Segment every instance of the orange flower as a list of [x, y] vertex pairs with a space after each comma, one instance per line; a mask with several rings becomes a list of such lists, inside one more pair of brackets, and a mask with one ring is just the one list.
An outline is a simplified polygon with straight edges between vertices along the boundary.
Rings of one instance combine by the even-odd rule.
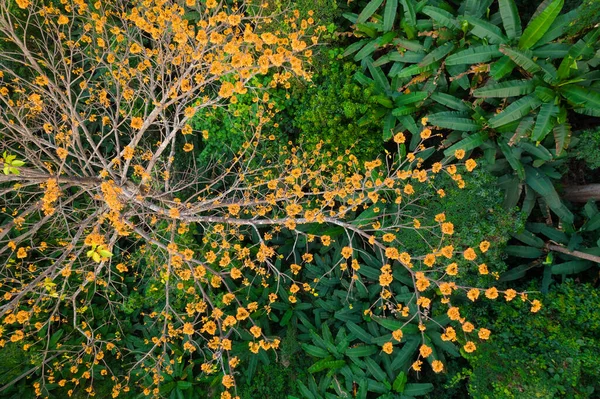
[[456, 150], [454, 154], [455, 158], [460, 159], [464, 158], [465, 154], [465, 150], [461, 149], [457, 150]]
[[393, 139], [395, 143], [400, 144], [404, 143], [405, 141], [405, 137], [403, 133], [401, 132], [400, 132], [396, 134]]
[[133, 117], [131, 121], [131, 127], [135, 129], [141, 129], [143, 125], [143, 119], [139, 117]]
[[435, 360], [431, 363], [432, 369], [435, 373], [439, 373], [442, 371], [443, 371], [444, 366], [442, 362], [438, 360]]
[[454, 232], [454, 225], [450, 222], [445, 222], [447, 223], [442, 223], [442, 228], [441, 228], [443, 233], [448, 235], [452, 235]]
[[487, 265], [484, 263], [483, 263], [478, 266], [479, 273], [483, 275], [487, 275], [489, 272]]
[[342, 248], [341, 253], [342, 257], [343, 257], [346, 259], [350, 258], [352, 256], [352, 252], [353, 252], [351, 247], [345, 246], [347, 247]]
[[194, 145], [190, 143], [186, 143], [183, 148], [184, 152], [189, 152], [193, 150], [194, 149]]
[[421, 366], [423, 362], [419, 360], [415, 361], [411, 366], [413, 370], [417, 371], [421, 371]]
[[468, 341], [464, 346], [464, 350], [468, 353], [471, 353], [475, 351], [476, 350], [476, 346], [472, 341]]
[[403, 333], [401, 329], [398, 329], [392, 332], [392, 337], [397, 341], [401, 341], [402, 337], [403, 337]]
[[472, 301], [476, 301], [479, 296], [480, 292], [479, 289], [475, 288], [471, 288], [467, 293], [467, 297]]
[[471, 261], [475, 260], [477, 256], [476, 255], [475, 251], [471, 248], [467, 248], [467, 250], [465, 250], [463, 254], [464, 258]]
[[516, 297], [517, 293], [514, 289], [507, 289], [505, 292], [505, 300], [507, 301], [511, 301]]
[[483, 340], [485, 340], [489, 339], [491, 332], [491, 331], [485, 328], [480, 328], [479, 332], [478, 333], [478, 337]]
[[425, 345], [421, 345], [420, 349], [419, 350], [420, 354], [423, 358], [427, 358], [433, 351], [429, 346]]
[[542, 305], [540, 301], [536, 299], [531, 302], [532, 303], [531, 312], [536, 313], [541, 309]]
[[458, 267], [456, 263], [450, 263], [446, 268], [446, 273], [449, 275], [453, 276], [457, 275], [458, 271]]
[[486, 253], [490, 246], [490, 243], [487, 241], [483, 241], [479, 244], [479, 248], [482, 253]]
[[393, 346], [392, 342], [387, 342], [383, 344], [382, 349], [386, 354], [391, 354], [393, 351]]
[[485, 291], [485, 296], [490, 299], [496, 299], [498, 296], [498, 291], [495, 287], [491, 287]]
[[469, 172], [473, 171], [477, 164], [473, 159], [468, 159], [465, 164], [467, 171]]

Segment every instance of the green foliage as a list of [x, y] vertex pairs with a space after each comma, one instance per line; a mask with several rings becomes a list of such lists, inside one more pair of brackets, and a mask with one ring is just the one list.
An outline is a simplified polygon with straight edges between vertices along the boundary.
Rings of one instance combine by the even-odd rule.
[[320, 71], [313, 77], [313, 83], [304, 90], [300, 98], [291, 109], [294, 114], [293, 125], [300, 136], [299, 140], [307, 149], [311, 149], [322, 140], [325, 144], [323, 148], [335, 152], [336, 147], [340, 152], [353, 147], [352, 153], [362, 160], [369, 160], [377, 156], [381, 151], [381, 142], [376, 133], [380, 127], [375, 112], [378, 104], [371, 88], [363, 88], [353, 77], [358, 68], [353, 63], [341, 61], [341, 49], [333, 48], [328, 51], [326, 60], [323, 64]]
[[600, 388], [597, 371], [600, 366], [600, 317], [596, 310], [600, 304], [600, 295], [594, 286], [569, 282], [553, 289], [545, 298], [542, 310], [535, 316], [524, 313], [520, 301], [513, 303], [498, 302], [486, 307], [489, 322], [493, 324], [491, 340], [479, 346], [478, 351], [468, 357], [473, 367], [469, 385], [470, 394], [476, 399], [499, 398], [590, 398], [598, 394]]
[[573, 153], [570, 155], [577, 159], [585, 162], [589, 169], [596, 169], [600, 168], [600, 153], [597, 148], [600, 148], [600, 129], [596, 128], [582, 131], [577, 135], [578, 141], [576, 145], [573, 149]]

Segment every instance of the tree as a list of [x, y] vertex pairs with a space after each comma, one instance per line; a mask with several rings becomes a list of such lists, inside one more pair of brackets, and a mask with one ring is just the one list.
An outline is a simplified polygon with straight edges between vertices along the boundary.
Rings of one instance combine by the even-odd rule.
[[[49, 396], [57, 388], [71, 394], [78, 384], [91, 394], [99, 382], [110, 378], [114, 397], [134, 389], [160, 397], [168, 385], [188, 389], [182, 356], [201, 359], [201, 373], [219, 376], [225, 399], [234, 391], [238, 354], [278, 348], [280, 341], [255, 322], [259, 315], [269, 315], [275, 302], [295, 303], [305, 295], [316, 295], [319, 281], [303, 281], [303, 268], [311, 264], [318, 247], [339, 246], [338, 256], [329, 269], [349, 278], [348, 293], [360, 287], [375, 286], [381, 294], [364, 315], [403, 315], [404, 325], [431, 322], [431, 301], [437, 297], [448, 306], [447, 316], [469, 333], [473, 332], [450, 299], [453, 292], [466, 293], [474, 301], [482, 289], [459, 285], [454, 279], [463, 261], [472, 264], [488, 250], [489, 242], [482, 242], [477, 250], [452, 242], [453, 226], [446, 214], [428, 215], [414, 201], [435, 190], [435, 174], [445, 173], [464, 186], [456, 165], [447, 161], [427, 164], [423, 155], [431, 132], [424, 119], [419, 149], [407, 155], [402, 132], [393, 136], [399, 151], [394, 157], [360, 164], [352, 154], [307, 153], [290, 144], [279, 148], [261, 133], [271, 115], [267, 101], [261, 108], [260, 123], [248, 127], [248, 140], [234, 159], [202, 170], [191, 160], [186, 169], [177, 166], [177, 158], [185, 157], [208, 132], [194, 132], [187, 121], [202, 109], [236, 101], [236, 95], [247, 93], [252, 76], [273, 71], [273, 84], [283, 84], [293, 76], [310, 78], [307, 66], [322, 27], [314, 27], [311, 18], [301, 19], [298, 13], [267, 16], [265, 4], [185, 0], [105, 1], [91, 5], [83, 1], [48, 2], [16, 0], [16, 7], [0, 4], [0, 34], [7, 48], [0, 55], [0, 152], [5, 152], [0, 186], [3, 212], [0, 226], [1, 288], [0, 316], [5, 324], [1, 345], [19, 345], [32, 353], [32, 365], [2, 390], [23, 378], [35, 377], [35, 395]], [[412, 254], [394, 235], [402, 228], [427, 236], [428, 252]], [[360, 274], [359, 253], [376, 253], [383, 261], [376, 279]], [[402, 286], [409, 286], [413, 297], [403, 304], [394, 297], [397, 270], [404, 274]], [[284, 21], [287, 31], [268, 32], [274, 17]], [[432, 351], [423, 341], [414, 370]], [[454, 329], [447, 327], [443, 339], [457, 341]], [[497, 298], [499, 291], [493, 287], [484, 292], [491, 299]], [[475, 350], [475, 342], [465, 339], [464, 349]], [[444, 367], [438, 359], [431, 364], [437, 373]], [[470, 172], [477, 164], [468, 159], [464, 166]], [[381, 348], [386, 352], [393, 350], [392, 340]], [[486, 340], [489, 332], [479, 328], [479, 337]], [[292, 247], [278, 242], [292, 236]], [[511, 300], [518, 293], [508, 289], [505, 296]], [[393, 337], [402, 340], [402, 328]], [[461, 253], [457, 262], [445, 263]]]

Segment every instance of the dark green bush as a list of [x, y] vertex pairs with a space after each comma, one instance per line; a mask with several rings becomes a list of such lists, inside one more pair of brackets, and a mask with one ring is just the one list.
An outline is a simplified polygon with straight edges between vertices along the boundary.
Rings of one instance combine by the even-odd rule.
[[583, 131], [577, 136], [579, 140], [574, 149], [572, 156], [585, 162], [590, 169], [596, 169], [600, 168], [600, 128], [596, 128]]
[[492, 331], [492, 339], [480, 345], [478, 350], [468, 357], [473, 369], [469, 389], [472, 397], [484, 399], [491, 398], [584, 398], [597, 397], [600, 391], [599, 377], [600, 359], [600, 314], [596, 311], [600, 305], [600, 295], [597, 288], [587, 284], [577, 284], [570, 280], [551, 291], [543, 300], [544, 306], [538, 314], [533, 315], [525, 311], [528, 306], [517, 299], [513, 303], [498, 302], [487, 305], [481, 316], [486, 312]]

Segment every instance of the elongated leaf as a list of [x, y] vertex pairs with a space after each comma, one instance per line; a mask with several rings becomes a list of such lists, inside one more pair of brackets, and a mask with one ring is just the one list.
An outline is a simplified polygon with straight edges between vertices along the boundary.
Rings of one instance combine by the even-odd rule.
[[491, 127], [497, 128], [517, 120], [525, 116], [533, 109], [537, 108], [541, 103], [538, 99], [531, 95], [529, 95], [512, 103], [501, 112], [493, 117], [488, 121]]
[[430, 98], [435, 101], [449, 108], [459, 111], [469, 111], [470, 109], [468, 105], [460, 99], [452, 95], [445, 93], [435, 92], [431, 94]]
[[516, 64], [520, 67], [524, 69], [528, 72], [533, 74], [537, 72], [541, 69], [539, 65], [531, 59], [532, 53], [529, 51], [520, 51], [504, 46], [500, 46], [500, 52], [506, 55]]
[[473, 91], [473, 96], [480, 98], [501, 98], [517, 96], [521, 96], [532, 93], [535, 89], [535, 85], [533, 80], [512, 80], [499, 83], [487, 85]]
[[551, 43], [546, 45], [535, 48], [532, 52], [533, 56], [540, 58], [548, 58], [552, 59], [561, 58], [565, 57], [568, 53], [571, 46], [565, 43]]
[[527, 230], [521, 231], [523, 232], [511, 234], [513, 237], [526, 244], [537, 248], [543, 248], [544, 244], [544, 241], [529, 231]]
[[404, 389], [403, 394], [407, 396], [421, 396], [425, 395], [433, 390], [434, 386], [430, 383], [407, 383]]
[[464, 16], [465, 20], [472, 26], [471, 33], [476, 36], [482, 39], [487, 39], [489, 43], [494, 44], [507, 43], [507, 38], [503, 36], [502, 32], [500, 28], [486, 21], [474, 17], [468, 16]]
[[462, 2], [461, 6], [459, 9], [459, 14], [467, 15], [472, 16], [477, 18], [481, 18], [485, 14], [487, 10], [492, 4], [493, 0], [467, 0]]
[[391, 367], [393, 370], [397, 370], [410, 360], [415, 353], [420, 344], [420, 337], [412, 337], [409, 339], [407, 341], [398, 352], [399, 353], [394, 353], [394, 358], [392, 362]]
[[396, 46], [412, 51], [416, 52], [420, 52], [424, 50], [424, 46], [419, 42], [414, 40], [409, 40], [398, 38], [397, 38], [393, 40], [393, 44]]
[[444, 151], [444, 155], [447, 157], [453, 156], [456, 150], [461, 150], [469, 151], [480, 146], [487, 140], [488, 136], [487, 132], [482, 131], [471, 135], [456, 143]]
[[516, 267], [510, 269], [504, 273], [501, 274], [498, 280], [500, 282], [505, 282], [517, 280], [525, 276], [528, 270], [532, 269], [536, 264], [523, 264]]
[[372, 339], [373, 339], [373, 336], [366, 331], [355, 323], [354, 323], [350, 321], [346, 323], [346, 325], [351, 333], [359, 339], [365, 343], [366, 343], [370, 344]]
[[552, 183], [548, 177], [544, 175], [538, 170], [532, 167], [526, 166], [526, 181], [529, 186], [540, 195], [551, 209], [555, 213], [565, 222], [570, 224], [573, 223], [574, 217], [572, 213], [567, 209], [560, 199]]
[[522, 31], [521, 22], [517, 8], [514, 0], [499, 0], [499, 9], [505, 31], [509, 39], [515, 39], [521, 36]]
[[428, 94], [427, 92], [421, 91], [416, 91], [408, 94], [404, 94], [399, 96], [395, 99], [395, 104], [398, 106], [416, 103], [422, 101], [427, 98]]
[[407, 23], [412, 26], [416, 26], [417, 22], [416, 18], [416, 14], [415, 10], [413, 6], [413, 1], [411, 0], [400, 0], [400, 2], [403, 8], [404, 18], [406, 22]]
[[452, 42], [448, 42], [437, 48], [430, 53], [426, 55], [418, 65], [421, 67], [425, 67], [444, 58], [448, 54], [456, 47]]
[[540, 45], [541, 44], [549, 43], [556, 39], [560, 37], [565, 33], [566, 29], [572, 21], [574, 21], [578, 14], [578, 10], [575, 9], [567, 13], [559, 15], [554, 21], [551, 26], [542, 37], [539, 41]]
[[528, 49], [534, 46], [544, 35], [549, 29], [561, 10], [564, 4], [564, 0], [552, 0], [542, 11], [531, 20], [525, 29], [519, 41], [519, 49]]
[[498, 143], [500, 149], [511, 166], [516, 172], [520, 180], [525, 180], [525, 172], [523, 164], [520, 161], [520, 152], [516, 151], [515, 149], [510, 147], [507, 143], [502, 140], [501, 139]]
[[490, 66], [490, 75], [497, 81], [498, 81], [512, 72], [516, 65], [508, 56], [504, 56]]
[[566, 121], [565, 123], [559, 124], [554, 127], [553, 132], [556, 148], [556, 157], [560, 156], [564, 150], [568, 147], [570, 141], [571, 135], [571, 127]]
[[395, 76], [399, 78], [410, 77], [421, 74], [425, 72], [429, 72], [437, 68], [438, 64], [434, 63], [427, 66], [423, 67], [422, 67], [418, 65], [412, 65], [408, 67], [401, 70], [401, 71]]
[[363, 23], [367, 21], [375, 12], [381, 5], [383, 2], [383, 0], [371, 0], [363, 9], [362, 11], [358, 16], [356, 23]]
[[387, 77], [380, 68], [373, 65], [372, 59], [368, 58], [365, 61], [370, 73], [374, 80], [377, 88], [384, 92], [390, 92], [391, 88]]
[[381, 349], [376, 346], [372, 345], [360, 345], [355, 347], [349, 348], [346, 350], [345, 355], [351, 357], [361, 357], [370, 356], [376, 353]]
[[360, 50], [365, 44], [369, 42], [369, 39], [364, 39], [359, 41], [348, 46], [342, 55], [345, 57], [354, 53]]
[[354, 59], [356, 61], [360, 61], [364, 59], [369, 56], [376, 51], [376, 50], [380, 45], [380, 39], [373, 39], [367, 43], [355, 54]]
[[559, 264], [553, 265], [551, 268], [552, 274], [564, 274], [562, 275], [570, 274], [574, 274], [582, 272], [588, 269], [593, 266], [592, 262], [581, 260], [573, 260], [575, 261], [570, 261]]
[[383, 17], [383, 29], [385, 33], [393, 29], [394, 22], [396, 15], [398, 3], [398, 0], [386, 0]]
[[326, 350], [322, 348], [312, 345], [304, 343], [303, 342], [302, 347], [302, 348], [305, 352], [311, 356], [316, 357], [324, 358], [329, 356], [329, 352]]
[[454, 29], [460, 29], [459, 23], [453, 15], [447, 11], [440, 8], [428, 5], [423, 8], [422, 12], [432, 18], [438, 24], [447, 28]]
[[387, 380], [387, 376], [386, 374], [376, 362], [370, 358], [365, 358], [364, 360], [366, 364], [367, 368], [367, 369], [371, 374], [374, 377], [379, 381], [382, 382], [386, 382]]
[[572, 104], [580, 106], [584, 108], [600, 110], [600, 92], [591, 90], [580, 86], [572, 85], [567, 85], [560, 88], [561, 92], [568, 101]]
[[488, 62], [495, 58], [502, 56], [498, 45], [480, 45], [482, 46], [471, 47], [465, 50], [459, 51], [447, 57], [445, 62], [447, 66], [452, 65], [460, 65], [469, 64], [469, 65]]
[[444, 112], [428, 115], [429, 123], [432, 125], [442, 128], [470, 132], [479, 130], [481, 127], [466, 114], [460, 112], [448, 111], [449, 112]]
[[534, 247], [524, 246], [510, 245], [505, 248], [505, 253], [509, 255], [524, 258], [528, 258], [535, 259], [540, 257], [545, 253], [539, 249]]
[[541, 107], [537, 116], [536, 123], [531, 136], [531, 140], [538, 143], [541, 142], [552, 129], [554, 125], [555, 121], [554, 122], [555, 117], [558, 113], [559, 109], [554, 103], [544, 103]]

